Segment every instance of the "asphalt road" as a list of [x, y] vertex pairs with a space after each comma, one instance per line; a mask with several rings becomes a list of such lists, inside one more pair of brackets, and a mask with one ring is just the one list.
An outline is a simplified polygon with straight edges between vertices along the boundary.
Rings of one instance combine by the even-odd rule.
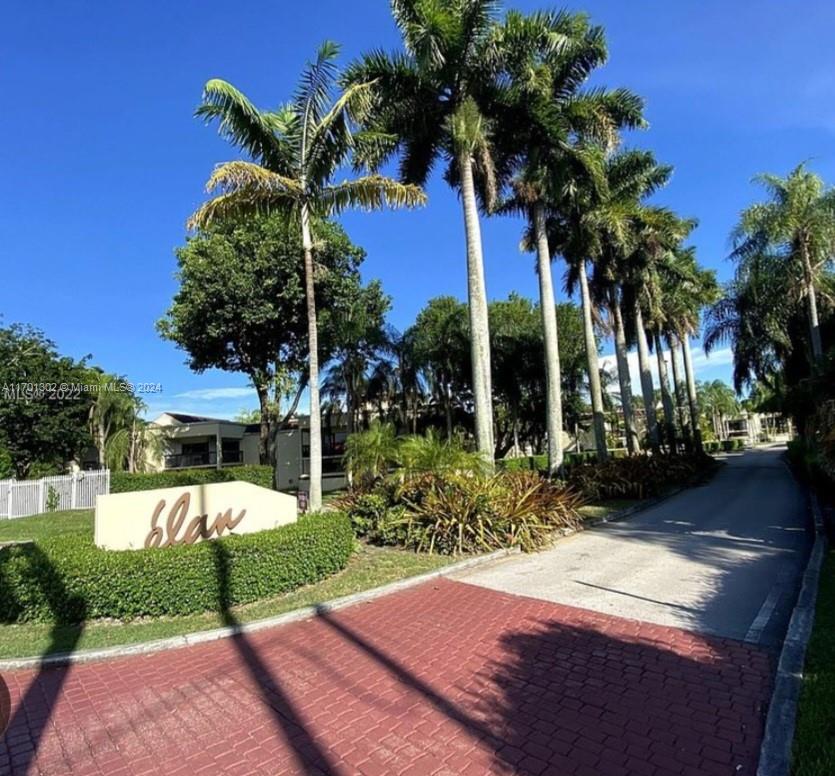
[[733, 638], [773, 648], [780, 644], [797, 595], [811, 540], [807, 525], [805, 497], [782, 460], [783, 448], [756, 449], [732, 457], [709, 483], [683, 492], [624, 521], [607, 524], [562, 540], [549, 550], [530, 555], [515, 556], [456, 576], [460, 581], [614, 615]]

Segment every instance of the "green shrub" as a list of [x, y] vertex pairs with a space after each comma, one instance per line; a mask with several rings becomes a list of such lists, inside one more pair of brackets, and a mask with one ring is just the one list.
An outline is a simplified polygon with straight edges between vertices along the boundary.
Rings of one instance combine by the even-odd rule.
[[348, 515], [334, 512], [302, 516], [297, 523], [262, 532], [203, 542], [195, 545], [132, 551], [108, 551], [95, 547], [89, 537], [68, 536], [0, 548], [0, 622], [46, 622], [71, 623], [97, 618], [127, 619], [144, 616], [183, 615], [224, 608], [275, 595], [317, 581], [343, 568], [352, 554], [354, 538]]
[[629, 498], [642, 499], [661, 495], [668, 487], [688, 484], [707, 472], [715, 463], [708, 456], [696, 455], [641, 455], [619, 459], [611, 458], [604, 463], [584, 464], [576, 466], [569, 471], [567, 483], [590, 500], [602, 500], [614, 498]]
[[424, 436], [405, 436], [399, 443], [397, 453], [397, 462], [399, 466], [398, 476], [403, 479], [426, 473], [441, 475], [455, 472], [482, 473], [486, 471], [487, 463], [480, 453], [466, 450], [459, 438], [441, 439], [433, 429], [429, 429]]
[[[543, 473], [547, 471], [548, 467], [547, 455], [542, 454], [531, 456], [523, 456], [496, 460], [496, 469], [508, 471], [537, 471]], [[596, 460], [596, 452], [591, 451], [565, 453], [563, 464], [566, 469], [576, 465]], [[611, 454], [619, 453], [621, 450], [613, 450]]]
[[574, 527], [579, 523], [578, 507], [582, 503], [575, 493], [553, 483], [533, 472], [518, 471], [501, 473], [491, 476], [453, 474], [444, 476], [430, 474], [407, 483], [400, 495], [400, 502], [406, 508], [400, 521], [406, 529], [405, 544], [417, 550], [447, 554], [490, 550], [518, 546], [527, 551], [535, 549], [548, 540], [555, 529]]
[[346, 441], [344, 459], [346, 471], [350, 473], [355, 484], [364, 487], [372, 487], [376, 481], [386, 476], [389, 469], [396, 465], [398, 458], [398, 442], [393, 424], [373, 421], [368, 430], [350, 434]]
[[555, 529], [574, 526], [578, 523], [580, 501], [576, 494], [541, 477], [538, 473], [519, 470], [491, 475], [454, 472], [442, 474], [426, 473], [397, 481], [380, 482], [372, 493], [350, 492], [337, 502], [339, 507], [350, 514], [355, 528], [370, 541], [381, 544], [397, 544], [421, 551], [451, 554], [519, 546], [526, 550], [534, 549], [547, 539]]
[[150, 490], [161, 488], [177, 487], [233, 481], [246, 481], [267, 488], [274, 489], [274, 473], [272, 467], [264, 465], [240, 465], [221, 469], [205, 468], [144, 473], [111, 472], [110, 493], [117, 493]]

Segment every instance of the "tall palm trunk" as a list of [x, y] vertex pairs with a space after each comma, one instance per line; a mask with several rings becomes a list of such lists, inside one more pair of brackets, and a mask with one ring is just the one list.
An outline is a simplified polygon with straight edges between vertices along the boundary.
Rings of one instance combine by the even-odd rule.
[[544, 336], [546, 388], [546, 418], [548, 469], [549, 476], [555, 476], [563, 464], [562, 429], [561, 370], [558, 342], [558, 332], [552, 276], [550, 254], [547, 237], [544, 206], [540, 201], [534, 205], [533, 217], [537, 246], [537, 268], [539, 281], [540, 303]]
[[590, 295], [585, 261], [580, 261], [578, 266], [581, 295], [585, 346], [587, 357], [593, 418], [593, 427], [598, 460], [603, 461], [607, 459], [608, 453], [606, 441], [605, 417], [603, 407], [597, 347], [597, 343], [594, 334]]
[[632, 386], [628, 360], [628, 351], [618, 288], [613, 288], [612, 293], [612, 310], [614, 322], [614, 333], [617, 367], [627, 447], [630, 456], [640, 452], [640, 443], [637, 429], [632, 401]]
[[473, 161], [469, 152], [462, 152], [458, 157], [467, 250], [468, 298], [474, 397], [475, 403], [475, 430], [478, 449], [492, 465], [494, 456], [491, 362], [489, 335], [489, 324], [480, 227], [473, 176]]
[[318, 511], [322, 505], [322, 445], [319, 379], [318, 340], [318, 327], [316, 306], [313, 255], [313, 245], [310, 227], [310, 217], [307, 203], [301, 203], [301, 218], [304, 259], [305, 289], [308, 329], [310, 409], [309, 434], [309, 511]]
[[636, 299], [635, 306], [635, 325], [638, 350], [639, 368], [641, 380], [643, 402], [646, 416], [646, 425], [650, 446], [654, 449], [658, 448], [659, 442], [652, 375], [649, 363], [649, 352], [640, 304]]
[[687, 391], [690, 413], [690, 421], [693, 434], [695, 449], [699, 452], [703, 451], [701, 432], [699, 425], [698, 401], [696, 392], [694, 371], [692, 361], [692, 356], [689, 339], [689, 335], [685, 335], [682, 339], [682, 348], [684, 356], [684, 361]]
[[807, 246], [803, 243], [801, 250], [803, 265], [804, 278], [806, 289], [811, 344], [813, 358], [816, 362], [822, 358], [823, 352], [815, 287], [811, 262]]
[[674, 408], [672, 396], [669, 385], [669, 375], [666, 361], [664, 356], [661, 337], [659, 333], [655, 331], [654, 336], [654, 342], [659, 373], [659, 380], [661, 388], [662, 403], [665, 421], [666, 433], [671, 453], [676, 451], [676, 441], [675, 418]]
[[688, 446], [690, 445], [690, 430], [686, 419], [685, 402], [685, 388], [680, 376], [679, 353], [680, 349], [678, 339], [674, 334], [670, 334], [668, 340], [670, 348], [674, 390], [679, 426]]

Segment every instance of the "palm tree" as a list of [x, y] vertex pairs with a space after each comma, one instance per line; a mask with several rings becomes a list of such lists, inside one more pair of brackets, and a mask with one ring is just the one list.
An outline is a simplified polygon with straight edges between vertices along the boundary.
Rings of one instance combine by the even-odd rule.
[[770, 198], [765, 202], [756, 204], [743, 211], [733, 235], [735, 248], [731, 256], [743, 263], [766, 253], [780, 256], [785, 264], [791, 265], [792, 282], [788, 285], [792, 296], [806, 301], [812, 361], [819, 361], [823, 355], [818, 307], [818, 287], [821, 276], [835, 264], [835, 188], [825, 188], [821, 179], [800, 164], [785, 178], [769, 174], [758, 175], [755, 180], [765, 188]]
[[[584, 327], [596, 445], [599, 459], [606, 458], [605, 418], [599, 375], [599, 364], [594, 326], [598, 308], [613, 305], [619, 368], [618, 372], [627, 426], [635, 429], [631, 404], [632, 394], [626, 355], [626, 338], [617, 335], [617, 320], [623, 321], [621, 305], [625, 280], [634, 274], [633, 265], [637, 267], [634, 221], [641, 210], [640, 199], [647, 196], [666, 181], [671, 169], [657, 165], [651, 155], [645, 152], [627, 151], [604, 159], [602, 182], [592, 186], [576, 185], [567, 188], [548, 223], [549, 241], [568, 263], [566, 286], [570, 292], [579, 286], [583, 311]], [[589, 282], [587, 264], [594, 266], [593, 281]]]
[[494, 0], [391, 0], [392, 12], [402, 38], [404, 51], [389, 55], [380, 51], [369, 53], [347, 70], [347, 84], [373, 83], [373, 108], [368, 116], [361, 142], [361, 160], [375, 170], [393, 155], [399, 154], [401, 180], [422, 186], [439, 157], [447, 163], [446, 181], [460, 190], [466, 238], [471, 361], [475, 414], [475, 428], [478, 450], [491, 462], [494, 455], [491, 365], [488, 311], [477, 195], [489, 211], [496, 197], [497, 172], [492, 152], [494, 122], [510, 98], [504, 77], [509, 56], [533, 44], [551, 50], [563, 44], [563, 36], [551, 35], [549, 14], [534, 14], [515, 25], [500, 27], [497, 23], [498, 3]]
[[726, 416], [738, 413], [739, 405], [734, 390], [719, 379], [708, 383], [697, 383], [697, 391], [700, 407], [705, 416], [711, 420], [716, 438], [722, 440], [727, 438]]
[[[630, 304], [635, 340], [637, 344], [639, 367], [649, 443], [656, 450], [660, 443], [647, 333], [652, 332], [661, 315], [661, 300], [663, 296], [658, 278], [659, 267], [683, 238], [693, 229], [694, 222], [680, 219], [666, 208], [639, 204], [631, 217], [631, 251], [626, 257], [623, 276]], [[664, 401], [668, 429], [672, 418], [670, 401]], [[658, 168], [659, 176], [665, 180], [669, 175], [670, 168]]]
[[196, 114], [207, 121], [218, 120], [220, 134], [247, 153], [253, 161], [236, 161], [219, 164], [207, 183], [207, 190], [220, 192], [194, 212], [189, 225], [200, 228], [220, 219], [258, 211], [282, 210], [297, 218], [302, 237], [308, 328], [310, 411], [310, 507], [314, 510], [321, 508], [321, 422], [319, 388], [319, 353], [315, 285], [314, 232], [316, 220], [355, 206], [367, 209], [420, 205], [426, 197], [417, 186], [403, 184], [376, 174], [335, 183], [333, 179], [355, 147], [353, 125], [368, 102], [370, 84], [356, 83], [334, 98], [338, 46], [328, 41], [321, 46], [314, 61], [306, 66], [292, 100], [276, 111], [259, 111], [235, 86], [215, 78], [205, 85], [203, 102]]
[[[602, 176], [603, 151], [615, 145], [618, 129], [643, 125], [641, 100], [625, 90], [607, 91], [599, 89], [580, 91], [591, 70], [606, 62], [607, 54], [602, 27], [590, 26], [585, 15], [561, 12], [551, 15], [540, 14], [534, 23], [528, 22], [538, 33], [544, 21], [552, 36], [563, 39], [562, 45], [548, 49], [519, 45], [527, 19], [517, 14], [509, 14], [502, 31], [505, 40], [515, 37], [514, 49], [524, 54], [509, 59], [508, 76], [513, 86], [514, 105], [511, 114], [513, 121], [506, 121], [497, 129], [499, 147], [512, 159], [519, 170], [513, 184], [513, 196], [503, 203], [501, 211], [522, 213], [528, 222], [523, 246], [535, 250], [545, 348], [547, 449], [549, 474], [554, 476], [562, 466], [562, 403], [558, 335], [547, 228], [548, 209], [582, 178], [592, 184]], [[597, 141], [601, 148], [587, 148], [586, 141]]]
[[667, 255], [667, 260], [662, 266], [662, 286], [664, 290], [665, 328], [671, 341], [681, 346], [685, 377], [685, 384], [693, 442], [697, 451], [702, 451], [702, 442], [699, 424], [699, 410], [690, 339], [700, 330], [702, 311], [717, 301], [719, 290], [714, 270], [700, 269], [697, 263], [694, 249], [679, 246]]

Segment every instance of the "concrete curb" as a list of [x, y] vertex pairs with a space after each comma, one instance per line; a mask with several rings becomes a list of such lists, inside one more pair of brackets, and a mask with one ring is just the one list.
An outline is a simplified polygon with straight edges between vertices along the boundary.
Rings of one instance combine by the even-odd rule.
[[357, 593], [288, 612], [280, 615], [235, 626], [230, 626], [141, 643], [37, 657], [0, 660], [0, 671], [4, 671], [61, 666], [129, 656], [148, 654], [210, 642], [240, 634], [252, 633], [298, 621], [313, 618], [321, 614], [372, 600], [396, 592], [410, 588], [431, 580], [474, 567], [486, 564], [520, 552], [518, 548], [510, 548], [456, 562], [438, 569]]
[[815, 494], [811, 494], [811, 510], [814, 524], [815, 540], [803, 578], [801, 589], [789, 623], [778, 665], [774, 688], [768, 711], [763, 742], [761, 746], [757, 776], [789, 776], [798, 700], [801, 687], [806, 649], [813, 628], [817, 595], [821, 569], [826, 550], [826, 539], [822, 514]]

